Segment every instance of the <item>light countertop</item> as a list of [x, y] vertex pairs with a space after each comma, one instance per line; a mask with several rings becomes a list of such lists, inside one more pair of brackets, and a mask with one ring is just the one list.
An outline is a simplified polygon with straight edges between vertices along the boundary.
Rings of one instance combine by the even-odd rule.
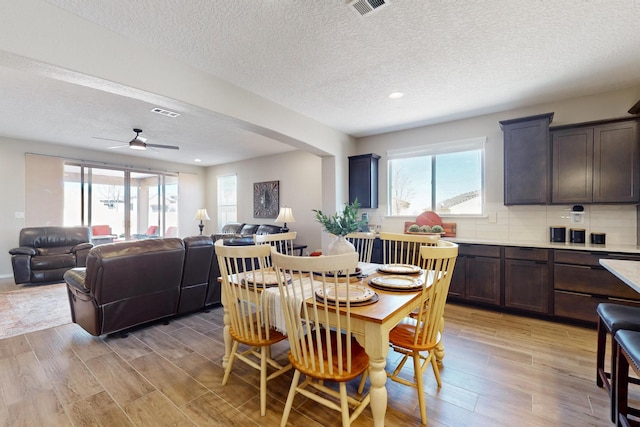
[[624, 245], [608, 244], [602, 245], [586, 243], [582, 244], [574, 243], [561, 243], [530, 241], [509, 241], [501, 240], [452, 237], [448, 238], [445, 235], [444, 239], [457, 243], [492, 245], [507, 246], [528, 247], [550, 249], [559, 249], [576, 250], [592, 252], [613, 252], [635, 254], [640, 254], [640, 247], [633, 245]]
[[611, 259], [600, 259], [599, 262], [602, 266], [640, 294], [640, 261], [619, 260]]

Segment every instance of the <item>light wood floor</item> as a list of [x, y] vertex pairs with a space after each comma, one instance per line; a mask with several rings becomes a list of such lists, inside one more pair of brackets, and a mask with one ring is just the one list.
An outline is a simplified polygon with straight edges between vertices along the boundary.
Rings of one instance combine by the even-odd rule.
[[[126, 338], [106, 337], [94, 338], [73, 324], [0, 341], [0, 425], [21, 426], [126, 426], [192, 425], [207, 426], [278, 426], [291, 379], [290, 373], [270, 382], [266, 417], [259, 416], [258, 378], [255, 371], [237, 362], [228, 385], [222, 387], [222, 307], [206, 313], [199, 313], [135, 331]], [[439, 391], [429, 370], [425, 375], [429, 426], [612, 426], [608, 419], [609, 403], [606, 391], [595, 386], [595, 330], [449, 304], [446, 311], [445, 343], [446, 355], [442, 372], [443, 386]], [[388, 381], [387, 426], [412, 426], [421, 424], [414, 389]], [[339, 425], [338, 417], [326, 409], [319, 409], [312, 403], [297, 396], [289, 425], [310, 427]], [[354, 425], [371, 426], [371, 415], [368, 408]], [[277, 359], [286, 359], [286, 345], [273, 349]], [[389, 362], [397, 356], [390, 352]]]

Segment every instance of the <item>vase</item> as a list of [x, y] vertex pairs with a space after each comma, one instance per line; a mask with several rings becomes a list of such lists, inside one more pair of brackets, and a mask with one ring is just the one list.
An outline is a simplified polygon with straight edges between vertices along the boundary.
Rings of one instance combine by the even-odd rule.
[[346, 236], [338, 236], [328, 245], [327, 255], [338, 255], [347, 253], [351, 253], [355, 252], [355, 246], [344, 237]]

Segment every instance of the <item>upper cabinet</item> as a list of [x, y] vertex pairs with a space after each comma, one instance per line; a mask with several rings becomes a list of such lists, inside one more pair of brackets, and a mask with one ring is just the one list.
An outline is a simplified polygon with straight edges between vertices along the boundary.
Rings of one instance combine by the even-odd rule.
[[549, 140], [549, 126], [553, 118], [554, 112], [510, 120], [500, 121], [500, 125], [504, 133], [504, 205], [545, 204], [550, 203], [550, 172], [551, 156]]
[[357, 198], [361, 208], [378, 208], [378, 160], [380, 156], [376, 154], [363, 154], [365, 155], [349, 156], [349, 202], [351, 203]]
[[551, 203], [558, 204], [587, 203], [636, 203], [640, 201], [640, 171], [638, 118], [628, 119], [621, 119], [555, 127], [551, 129], [552, 153], [552, 188]]

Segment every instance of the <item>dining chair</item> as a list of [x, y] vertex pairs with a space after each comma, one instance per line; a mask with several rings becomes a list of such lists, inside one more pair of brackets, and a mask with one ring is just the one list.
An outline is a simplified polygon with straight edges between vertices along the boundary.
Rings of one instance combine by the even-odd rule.
[[376, 237], [375, 233], [369, 232], [354, 232], [346, 235], [346, 239], [352, 243], [355, 247], [356, 251], [359, 255], [359, 262], [363, 262], [370, 263], [372, 254], [373, 247], [373, 243]]
[[[280, 426], [286, 425], [296, 394], [300, 393], [305, 397], [341, 413], [342, 427], [350, 426], [370, 402], [370, 395], [351, 396], [347, 392], [347, 382], [359, 377], [368, 370], [369, 359], [364, 349], [351, 334], [351, 295], [347, 278], [357, 267], [358, 257], [356, 253], [317, 257], [300, 257], [284, 255], [272, 250], [273, 266], [279, 276], [280, 295], [290, 347], [289, 358], [295, 370]], [[336, 316], [336, 302], [340, 305], [343, 316]], [[329, 387], [327, 383], [338, 383], [338, 390]], [[289, 276], [292, 280], [289, 285], [283, 284]], [[334, 296], [334, 303], [330, 303], [330, 294]], [[317, 296], [318, 291], [325, 299]], [[305, 379], [299, 382], [304, 373]]]
[[[422, 291], [422, 300], [416, 317], [407, 317], [391, 330], [389, 336], [390, 345], [393, 350], [403, 355], [393, 372], [388, 372], [387, 376], [393, 381], [413, 387], [417, 389], [418, 399], [422, 423], [426, 425], [427, 420], [423, 381], [423, 375], [428, 366], [431, 365], [439, 388], [442, 385], [437, 361], [434, 352], [442, 337], [442, 327], [444, 309], [451, 279], [458, 252], [458, 245], [449, 241], [439, 240], [436, 246], [421, 246], [420, 251], [420, 265], [426, 273], [425, 285]], [[400, 372], [410, 357], [413, 361], [414, 381], [410, 381], [400, 376]]]
[[420, 260], [420, 247], [426, 245], [435, 245], [442, 237], [437, 234], [426, 234], [422, 235], [416, 234], [404, 234], [400, 233], [380, 232], [380, 238], [382, 242], [383, 254], [383, 264], [405, 264], [418, 265]]
[[[269, 311], [263, 307], [262, 290], [270, 285], [275, 285], [275, 273], [270, 267], [271, 245], [226, 246], [222, 239], [215, 242], [215, 250], [220, 268], [225, 315], [229, 317], [229, 333], [233, 342], [229, 359], [225, 371], [222, 384], [227, 384], [235, 360], [238, 359], [260, 372], [260, 412], [263, 417], [266, 411], [266, 400], [267, 382], [291, 369], [291, 364], [284, 365], [271, 358], [270, 346], [287, 338], [274, 328]], [[240, 343], [249, 348], [240, 350]], [[273, 372], [268, 375], [269, 366]]]
[[273, 247], [275, 247], [278, 252], [286, 254], [293, 254], [293, 247], [294, 241], [297, 235], [297, 232], [294, 231], [290, 232], [283, 233], [263, 234], [253, 234], [254, 243], [258, 245], [261, 244], [268, 244]]

